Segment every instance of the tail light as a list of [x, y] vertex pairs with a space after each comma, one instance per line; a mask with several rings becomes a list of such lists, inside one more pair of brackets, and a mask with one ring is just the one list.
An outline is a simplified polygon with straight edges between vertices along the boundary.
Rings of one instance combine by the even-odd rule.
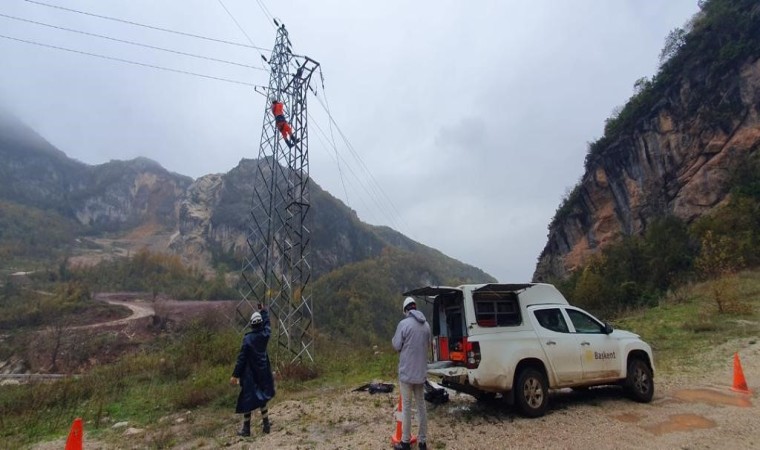
[[476, 368], [479, 366], [481, 359], [480, 347], [478, 342], [468, 342], [465, 337], [466, 361], [466, 367], [472, 369]]

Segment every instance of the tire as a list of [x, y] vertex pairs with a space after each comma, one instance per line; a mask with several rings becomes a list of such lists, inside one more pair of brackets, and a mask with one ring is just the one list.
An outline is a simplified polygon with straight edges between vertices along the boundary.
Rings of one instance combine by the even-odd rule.
[[515, 403], [520, 413], [525, 416], [533, 418], [543, 416], [546, 411], [548, 403], [548, 383], [545, 375], [540, 371], [531, 367], [527, 367], [519, 373], [514, 387]]
[[627, 374], [624, 385], [626, 391], [629, 397], [635, 401], [642, 403], [647, 403], [652, 400], [654, 392], [653, 372], [646, 362], [639, 358], [634, 358], [629, 361], [627, 370]]

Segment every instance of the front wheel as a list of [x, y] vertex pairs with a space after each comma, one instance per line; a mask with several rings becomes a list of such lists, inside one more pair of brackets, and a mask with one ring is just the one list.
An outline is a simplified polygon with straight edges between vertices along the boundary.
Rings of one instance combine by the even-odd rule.
[[515, 402], [521, 414], [527, 417], [539, 417], [544, 415], [548, 404], [548, 383], [544, 374], [540, 371], [534, 368], [529, 367], [522, 370], [519, 374], [514, 388]]
[[625, 382], [625, 388], [630, 398], [638, 402], [647, 403], [652, 400], [654, 391], [653, 374], [651, 369], [646, 362], [638, 358], [634, 358], [628, 362], [627, 375]]

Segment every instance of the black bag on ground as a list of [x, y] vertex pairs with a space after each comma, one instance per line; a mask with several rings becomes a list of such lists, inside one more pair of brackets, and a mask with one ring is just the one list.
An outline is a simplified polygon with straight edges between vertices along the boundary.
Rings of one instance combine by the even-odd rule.
[[449, 395], [446, 389], [428, 381], [425, 381], [425, 391], [424, 396], [425, 400], [432, 403], [436, 405], [445, 403], [449, 401]]

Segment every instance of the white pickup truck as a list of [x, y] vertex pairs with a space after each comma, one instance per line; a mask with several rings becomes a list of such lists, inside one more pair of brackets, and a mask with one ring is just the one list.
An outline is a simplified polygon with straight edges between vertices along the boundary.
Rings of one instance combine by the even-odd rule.
[[525, 416], [536, 417], [543, 415], [547, 407], [549, 389], [570, 388], [580, 389], [597, 385], [621, 384], [632, 399], [641, 402], [651, 402], [654, 390], [653, 378], [654, 368], [651, 348], [635, 334], [613, 328], [581, 309], [571, 306], [557, 289], [550, 284], [527, 283], [523, 284], [485, 284], [454, 287], [423, 287], [403, 294], [433, 303], [432, 329], [433, 333], [433, 360], [428, 369], [428, 376], [439, 378], [444, 386], [479, 397], [486, 397], [500, 393]]

